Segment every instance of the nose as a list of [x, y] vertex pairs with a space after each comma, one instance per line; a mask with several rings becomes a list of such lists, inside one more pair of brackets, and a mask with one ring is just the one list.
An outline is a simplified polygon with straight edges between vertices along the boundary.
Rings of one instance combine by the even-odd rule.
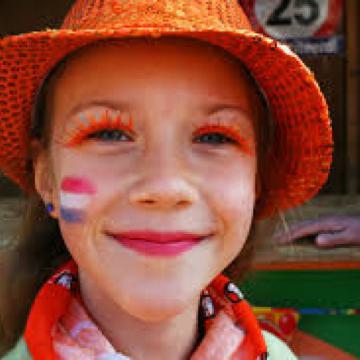
[[150, 161], [148, 157], [144, 162], [139, 176], [132, 186], [129, 191], [129, 202], [135, 206], [139, 206], [162, 210], [169, 210], [175, 208], [184, 208], [196, 202], [198, 197], [198, 193], [194, 185], [189, 179], [187, 173], [178, 165], [174, 159], [167, 155], [163, 154], [157, 157], [156, 161]]

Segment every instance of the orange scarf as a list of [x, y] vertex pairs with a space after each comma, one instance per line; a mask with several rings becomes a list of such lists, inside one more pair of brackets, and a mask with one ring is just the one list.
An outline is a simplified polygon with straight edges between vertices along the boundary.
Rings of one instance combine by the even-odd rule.
[[[132, 360], [115, 350], [88, 315], [79, 298], [79, 290], [77, 276], [77, 265], [71, 260], [59, 269], [44, 285], [39, 292], [31, 309], [25, 331], [25, 341], [34, 360], [60, 360], [79, 359], [84, 360], [117, 359]], [[243, 299], [242, 295], [238, 288], [223, 275], [218, 275], [201, 294], [200, 308], [204, 321], [205, 336], [189, 360], [238, 360], [242, 359], [257, 360], [265, 360], [267, 356], [265, 342], [258, 323], [247, 301]]]

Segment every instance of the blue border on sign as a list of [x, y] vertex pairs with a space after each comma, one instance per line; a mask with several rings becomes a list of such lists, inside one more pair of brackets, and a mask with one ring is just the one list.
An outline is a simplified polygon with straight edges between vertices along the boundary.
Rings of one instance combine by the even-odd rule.
[[346, 44], [345, 39], [343, 35], [337, 35], [332, 37], [320, 38], [291, 38], [283, 39], [282, 42], [290, 46], [293, 50], [295, 52], [302, 55], [345, 55], [345, 50]]

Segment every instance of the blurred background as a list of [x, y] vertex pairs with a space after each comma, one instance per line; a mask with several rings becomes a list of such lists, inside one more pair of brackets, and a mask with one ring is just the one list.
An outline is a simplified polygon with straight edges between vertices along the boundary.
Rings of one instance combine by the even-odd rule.
[[[277, 227], [285, 227], [298, 220], [318, 218], [326, 214], [348, 214], [360, 216], [360, 0], [240, 0], [256, 29], [289, 44], [313, 71], [327, 99], [333, 123], [335, 144], [334, 161], [329, 179], [323, 190], [314, 200], [285, 214]], [[278, 308], [282, 307], [323, 309], [323, 315], [301, 315], [298, 326], [301, 330], [335, 347], [323, 359], [351, 359], [360, 358], [360, 317], [355, 315], [360, 307], [360, 247], [344, 247], [324, 250], [316, 247], [309, 241], [280, 247], [271, 237], [268, 230], [273, 228], [273, 223], [264, 222], [258, 225], [257, 248], [254, 265], [255, 271], [241, 287], [255, 305]], [[0, 0], [0, 36], [57, 27], [72, 4], [73, 0]], [[0, 174], [0, 275], [6, 276], [6, 264], [11, 253], [16, 251], [17, 237], [22, 207], [21, 194], [14, 185]], [[7, 333], [6, 324], [11, 324], [13, 314], [6, 314], [6, 286], [0, 282], [0, 351]], [[309, 338], [301, 338], [302, 345], [309, 348]], [[336, 315], [334, 309], [340, 310]]]

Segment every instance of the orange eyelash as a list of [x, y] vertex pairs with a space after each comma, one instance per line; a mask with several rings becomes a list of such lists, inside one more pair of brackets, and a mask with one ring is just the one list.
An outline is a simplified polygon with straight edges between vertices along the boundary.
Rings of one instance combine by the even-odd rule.
[[227, 136], [233, 140], [241, 146], [243, 152], [249, 155], [254, 155], [251, 139], [247, 139], [240, 135], [238, 130], [230, 125], [212, 124], [206, 124], [196, 131], [196, 136], [204, 135], [210, 132], [214, 132], [221, 133]]
[[103, 115], [98, 119], [93, 115], [88, 115], [86, 118], [86, 124], [82, 119], [78, 119], [77, 123], [72, 131], [68, 135], [68, 139], [65, 143], [66, 146], [71, 147], [81, 144], [88, 136], [96, 132], [103, 130], [122, 130], [127, 131], [133, 133], [133, 120], [131, 116], [126, 124], [120, 115], [110, 116], [109, 112], [105, 111]]

